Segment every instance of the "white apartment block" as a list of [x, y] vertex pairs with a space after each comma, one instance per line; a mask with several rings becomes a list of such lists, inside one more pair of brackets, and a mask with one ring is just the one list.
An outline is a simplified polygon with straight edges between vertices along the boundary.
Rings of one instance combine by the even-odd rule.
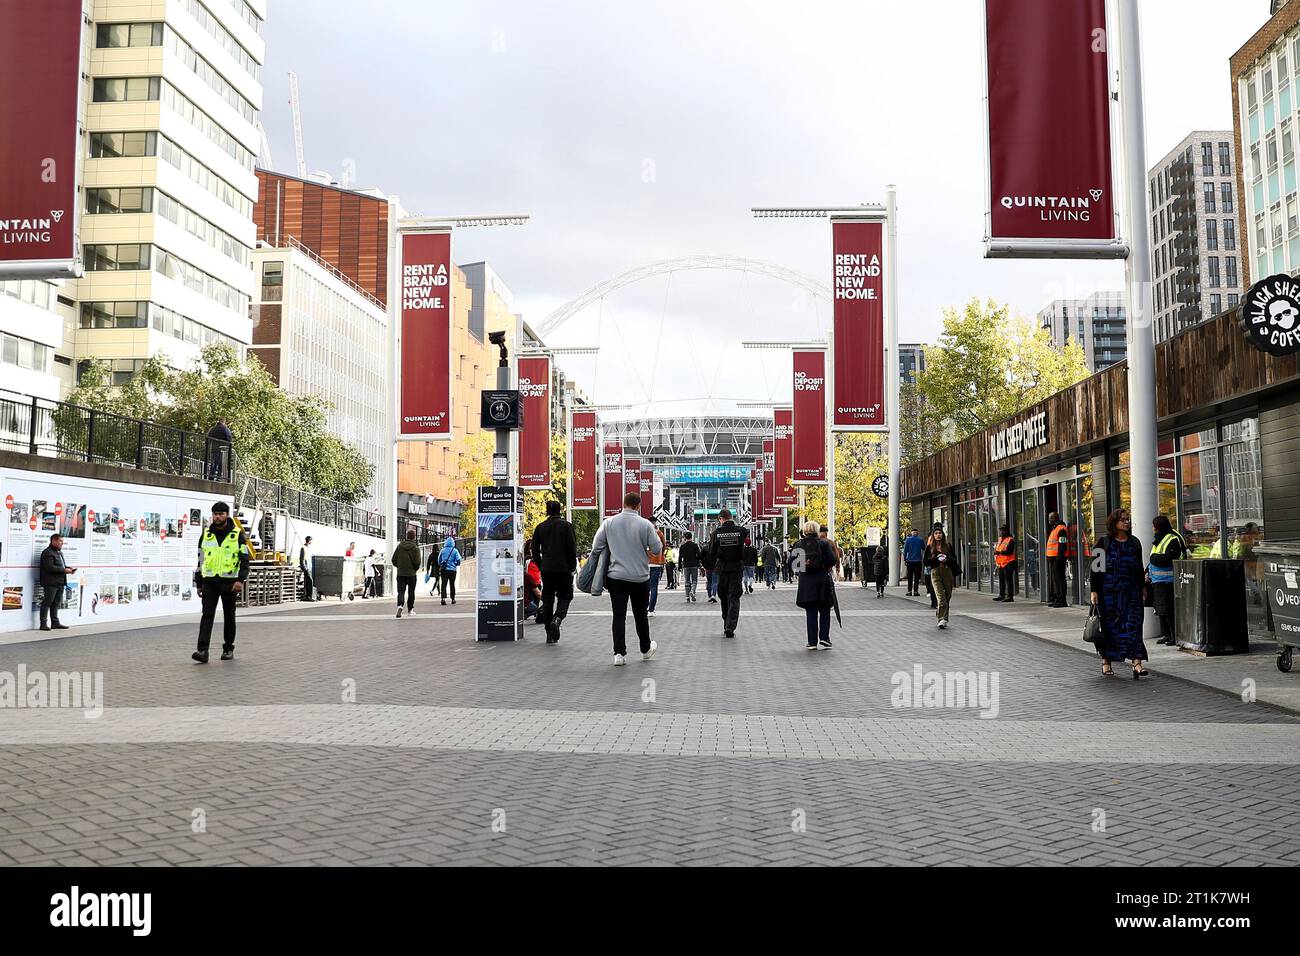
[[1194, 131], [1157, 163], [1149, 174], [1152, 238], [1154, 323], [1156, 341], [1164, 341], [1178, 332], [1237, 306], [1243, 291], [1242, 244], [1237, 232], [1237, 192], [1232, 131]]
[[1049, 330], [1054, 345], [1062, 350], [1070, 341], [1078, 341], [1083, 349], [1089, 371], [1096, 372], [1125, 359], [1127, 346], [1125, 320], [1126, 312], [1125, 293], [1117, 291], [1100, 291], [1082, 299], [1055, 300], [1039, 312], [1037, 317], [1040, 325]]

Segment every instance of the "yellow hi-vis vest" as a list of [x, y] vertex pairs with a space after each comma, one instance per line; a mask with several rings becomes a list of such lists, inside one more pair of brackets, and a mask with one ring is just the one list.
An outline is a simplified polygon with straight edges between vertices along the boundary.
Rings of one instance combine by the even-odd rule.
[[210, 530], [205, 531], [201, 544], [203, 551], [202, 578], [238, 578], [240, 566], [240, 546], [239, 541], [240, 533], [233, 527], [220, 543], [215, 534]]

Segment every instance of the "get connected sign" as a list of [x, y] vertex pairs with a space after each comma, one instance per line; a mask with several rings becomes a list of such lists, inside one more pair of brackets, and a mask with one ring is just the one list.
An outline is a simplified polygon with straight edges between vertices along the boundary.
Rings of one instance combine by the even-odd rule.
[[749, 468], [742, 465], [724, 465], [702, 464], [700, 465], [667, 465], [654, 468], [656, 477], [666, 484], [708, 484], [745, 483], [749, 477]]

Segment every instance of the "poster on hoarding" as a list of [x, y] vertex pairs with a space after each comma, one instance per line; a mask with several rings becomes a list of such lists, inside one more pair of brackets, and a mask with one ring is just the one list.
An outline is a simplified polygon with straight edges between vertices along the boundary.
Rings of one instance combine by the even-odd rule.
[[400, 413], [398, 439], [403, 440], [443, 440], [451, 438], [452, 379], [451, 362], [451, 334], [453, 265], [451, 232], [444, 230], [399, 233], [400, 259]]

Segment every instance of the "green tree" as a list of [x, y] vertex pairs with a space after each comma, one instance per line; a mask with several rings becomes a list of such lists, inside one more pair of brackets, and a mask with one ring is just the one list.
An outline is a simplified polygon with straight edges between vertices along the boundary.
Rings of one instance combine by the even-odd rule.
[[[551, 488], [547, 490], [538, 489], [525, 492], [525, 532], [530, 538], [533, 530], [546, 516], [545, 508], [548, 501], [555, 500], [563, 504], [566, 500], [568, 476], [567, 463], [567, 437], [562, 433], [554, 433], [551, 439]], [[578, 551], [589, 549], [599, 524], [599, 515], [592, 508], [573, 511], [573, 522]]]
[[[867, 528], [886, 526], [888, 518], [887, 499], [877, 497], [870, 488], [876, 477], [888, 474], [887, 436], [867, 433], [837, 433], [835, 437], [836, 540], [843, 547], [861, 547], [866, 545]], [[796, 537], [799, 524], [807, 520], [814, 520], [821, 524], [827, 523], [827, 491], [825, 486], [808, 486], [805, 492], [803, 511], [792, 509], [790, 513], [790, 534]]]
[[1074, 340], [1064, 349], [1055, 348], [1048, 331], [1024, 316], [1012, 316], [1007, 306], [972, 298], [962, 310], [944, 309], [944, 330], [938, 344], [925, 349], [926, 368], [918, 375], [917, 394], [921, 400], [918, 415], [930, 418], [917, 428], [922, 445], [943, 438], [945, 443], [964, 439], [1085, 378], [1089, 374], [1081, 346]]
[[251, 474], [351, 504], [365, 496], [374, 467], [356, 450], [326, 430], [330, 404], [316, 397], [293, 395], [279, 388], [261, 363], [252, 355], [243, 360], [226, 344], [216, 343], [205, 346], [197, 362], [189, 369], [174, 369], [155, 356], [148, 359], [125, 385], [113, 385], [109, 363], [93, 359], [83, 371], [78, 385], [68, 398], [72, 404], [154, 422], [203, 435], [221, 417], [230, 425], [241, 469]]
[[455, 493], [462, 506], [460, 518], [460, 535], [475, 538], [477, 534], [477, 495], [479, 487], [495, 484], [491, 476], [491, 468], [495, 446], [495, 436], [492, 432], [481, 431], [466, 437], [466, 450], [460, 455], [460, 470]]

